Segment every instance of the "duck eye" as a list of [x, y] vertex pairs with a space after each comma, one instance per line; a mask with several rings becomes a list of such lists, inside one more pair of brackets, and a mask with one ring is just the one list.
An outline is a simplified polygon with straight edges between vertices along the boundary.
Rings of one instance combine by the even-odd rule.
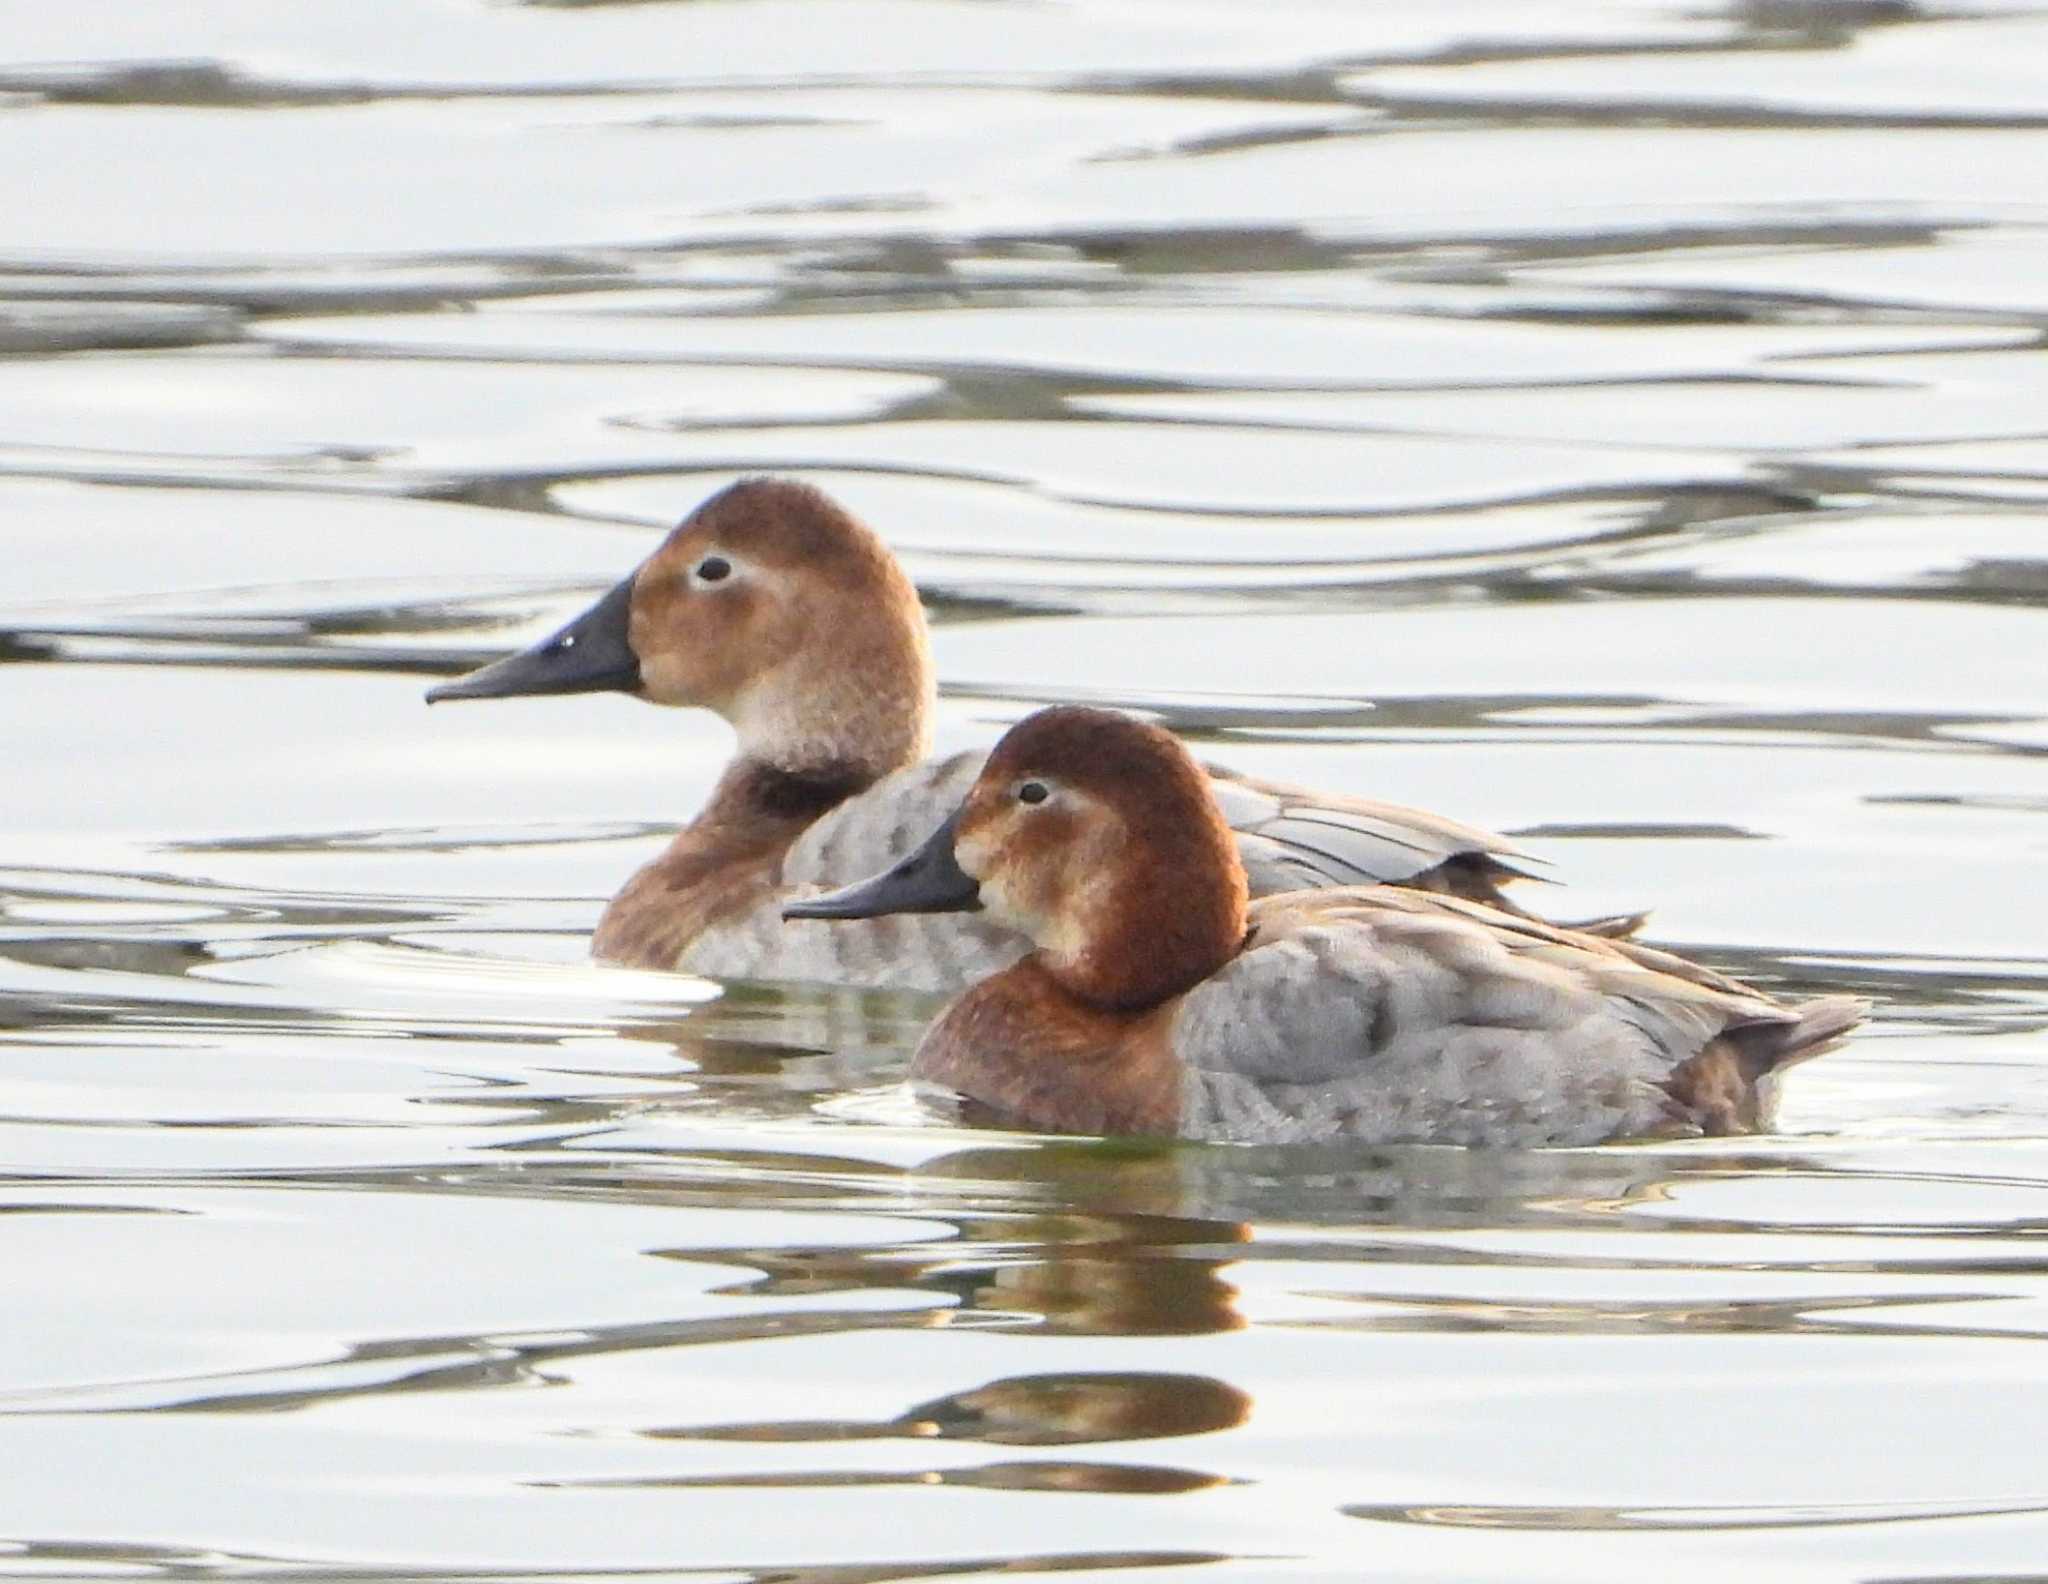
[[1033, 780], [1022, 783], [1017, 790], [1017, 797], [1020, 802], [1030, 805], [1034, 805], [1044, 802], [1050, 793], [1043, 782]]
[[725, 557], [711, 554], [698, 563], [694, 573], [700, 582], [715, 583], [723, 580], [729, 576], [732, 570], [731, 564]]

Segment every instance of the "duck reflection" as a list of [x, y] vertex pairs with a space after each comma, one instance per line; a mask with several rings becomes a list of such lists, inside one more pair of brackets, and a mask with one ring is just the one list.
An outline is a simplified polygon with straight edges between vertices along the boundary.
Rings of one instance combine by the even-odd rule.
[[1064, 1335], [1177, 1336], [1220, 1333], [1240, 1329], [1247, 1323], [1236, 1307], [1238, 1290], [1219, 1276], [1224, 1261], [1142, 1251], [1092, 1255], [1049, 1255], [1052, 1245], [1040, 1245], [1038, 1256], [977, 1271], [962, 1288], [964, 1311], [1022, 1321], [1036, 1329]]
[[1159, 1218], [1148, 1223], [1080, 1212], [1018, 1216], [982, 1215], [956, 1221], [954, 1239], [863, 1248], [680, 1248], [657, 1251], [660, 1257], [752, 1269], [759, 1277], [719, 1289], [721, 1293], [757, 1299], [905, 1290], [948, 1300], [946, 1307], [922, 1315], [925, 1326], [1033, 1331], [1060, 1335], [1181, 1336], [1233, 1332], [1246, 1324], [1236, 1305], [1237, 1290], [1219, 1274], [1247, 1233], [1240, 1225]]
[[[784, 1444], [916, 1440], [951, 1441], [1022, 1447], [1063, 1447], [1200, 1435], [1233, 1428], [1248, 1418], [1252, 1399], [1232, 1386], [1204, 1376], [1143, 1372], [1075, 1372], [1011, 1377], [920, 1403], [884, 1420], [789, 1420], [673, 1428], [648, 1431], [649, 1439]], [[972, 1466], [876, 1470], [787, 1471], [648, 1478], [603, 1483], [665, 1487], [824, 1487], [904, 1485], [1119, 1494], [1178, 1494], [1233, 1483], [1227, 1476], [1186, 1468], [1072, 1460], [1008, 1460]]]
[[[1426, 1506], [1358, 1503], [1338, 1508], [1344, 1516], [1374, 1521], [1439, 1527], [1557, 1532], [1692, 1533], [1761, 1530], [1824, 1529], [1991, 1517], [2039, 1516], [2048, 1510], [2040, 1501], [1936, 1501], [1916, 1502], [1823, 1502], [1802, 1504], [1593, 1506], [1439, 1504]], [[1969, 1584], [1978, 1576], [1942, 1575], [1947, 1584]], [[1996, 1584], [1986, 1575], [1978, 1584]], [[1913, 1584], [1901, 1578], [1890, 1584]], [[2006, 1584], [2022, 1584], [2008, 1576]]]
[[1157, 1372], [1070, 1372], [1009, 1377], [916, 1404], [890, 1419], [871, 1421], [763, 1421], [650, 1432], [656, 1438], [775, 1442], [844, 1441], [878, 1439], [945, 1439], [1009, 1446], [1062, 1446], [1195, 1435], [1236, 1427], [1249, 1417], [1252, 1399], [1242, 1391], [1206, 1376]]
[[[920, 993], [803, 986], [772, 986], [736, 981], [724, 984], [720, 996], [684, 1016], [615, 1025], [610, 1031], [623, 1038], [669, 1047], [689, 1068], [696, 1085], [746, 1104], [768, 1104], [791, 1114], [808, 1114], [809, 1097], [822, 1093], [840, 1094], [899, 1079], [912, 1047], [943, 999]], [[805, 1097], [801, 1111], [773, 1101], [775, 1094]]]
[[[1685, 1178], [1731, 1170], [1736, 1152], [1612, 1148], [1575, 1151], [1487, 1151], [1431, 1146], [1366, 1147], [1189, 1145], [1164, 1141], [1049, 1141], [1019, 1142], [963, 1149], [925, 1163], [910, 1174], [918, 1188], [934, 1196], [1009, 1194], [1122, 1222], [1125, 1236], [1153, 1240], [1166, 1231], [1183, 1251], [1205, 1240], [1230, 1246], [1217, 1251], [1224, 1259], [1264, 1258], [1277, 1247], [1297, 1259], [1318, 1226], [1342, 1232], [1351, 1251], [1362, 1228], [1419, 1229], [1565, 1227], [1611, 1229], [1616, 1215], [1636, 1206], [1659, 1203]], [[1741, 1169], [1769, 1169], [1786, 1161], [1742, 1159]], [[1265, 1229], [1253, 1243], [1251, 1225]]]
[[1033, 1460], [941, 1469], [870, 1471], [799, 1471], [747, 1474], [743, 1473], [536, 1483], [556, 1488], [601, 1489], [784, 1489], [875, 1488], [892, 1486], [973, 1488], [1077, 1494], [1141, 1495], [1183, 1494], [1235, 1483], [1224, 1477], [1193, 1470], [1137, 1465]]

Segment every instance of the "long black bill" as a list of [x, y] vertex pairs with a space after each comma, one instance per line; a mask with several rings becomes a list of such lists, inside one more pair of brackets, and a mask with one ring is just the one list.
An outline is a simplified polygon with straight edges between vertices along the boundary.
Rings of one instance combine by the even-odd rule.
[[832, 892], [788, 904], [782, 910], [784, 918], [858, 919], [890, 914], [976, 911], [981, 907], [978, 882], [959, 869], [953, 844], [960, 816], [957, 810], [923, 845], [882, 874]]
[[629, 644], [628, 623], [633, 577], [629, 575], [588, 609], [545, 640], [426, 692], [428, 703], [452, 700], [603, 691], [637, 692], [642, 682], [639, 660]]

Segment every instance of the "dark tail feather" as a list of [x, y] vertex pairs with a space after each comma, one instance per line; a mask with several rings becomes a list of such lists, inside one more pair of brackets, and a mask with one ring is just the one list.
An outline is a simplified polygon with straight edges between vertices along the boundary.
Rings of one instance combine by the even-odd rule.
[[1758, 1076], [1809, 1060], [1837, 1047], [1870, 1014], [1871, 1002], [1856, 996], [1829, 996], [1798, 1005], [1798, 1020], [1789, 1024], [1753, 1025], [1740, 1030], [1745, 1065]]
[[1636, 936], [1646, 924], [1649, 917], [1647, 910], [1633, 913], [1602, 916], [1580, 921], [1560, 922], [1557, 927], [1608, 939], [1630, 939]]
[[1760, 1021], [1732, 1027], [1676, 1068], [1663, 1083], [1674, 1104], [1676, 1117], [1711, 1137], [1745, 1133], [1770, 1124], [1780, 1075], [1788, 1068], [1834, 1048], [1865, 1019], [1871, 1004], [1857, 997], [1835, 995], [1799, 1005], [1794, 1022]]
[[1649, 917], [1648, 911], [1601, 916], [1581, 921], [1558, 921], [1524, 907], [1504, 892], [1489, 886], [1483, 890], [1464, 889], [1454, 885], [1446, 888], [1450, 894], [1482, 903], [1504, 913], [1551, 928], [1569, 930], [1608, 939], [1629, 939], [1643, 928]]

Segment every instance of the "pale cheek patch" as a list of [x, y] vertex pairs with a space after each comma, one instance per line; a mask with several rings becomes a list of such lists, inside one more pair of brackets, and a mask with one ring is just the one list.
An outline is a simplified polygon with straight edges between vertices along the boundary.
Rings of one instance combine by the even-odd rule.
[[1041, 921], [1032, 911], [1022, 907], [1010, 873], [1004, 869], [977, 875], [978, 863], [969, 861], [956, 846], [956, 858], [965, 873], [978, 878], [980, 899], [984, 913], [994, 921], [1031, 939], [1040, 945]]
[[962, 871], [979, 881], [987, 871], [988, 849], [986, 841], [979, 837], [970, 835], [955, 835], [955, 858]]
[[1055, 899], [1047, 894], [1044, 874], [1034, 867], [1032, 856], [1010, 847], [1006, 850], [999, 831], [994, 837], [985, 832], [955, 836], [955, 859], [964, 872], [978, 881], [982, 909], [992, 920], [1029, 938], [1038, 946], [1048, 946], [1047, 933], [1059, 925], [1052, 905]]
[[[999, 918], [1027, 935], [1055, 964], [1078, 965], [1099, 942], [1116, 890], [1116, 877], [1111, 864], [1090, 850], [1095, 844], [1085, 843], [1077, 853], [1048, 856], [1037, 865], [1008, 866], [994, 877], [994, 888], [1001, 897]], [[989, 907], [990, 883], [983, 881], [984, 907]]]
[[1051, 909], [1039, 944], [1056, 961], [1077, 966], [1103, 938], [1114, 891], [1114, 877], [1103, 865], [1091, 865], [1079, 870], [1089, 878], [1069, 888]]
[[999, 813], [976, 830], [955, 836], [955, 858], [964, 872], [978, 880], [983, 910], [992, 920], [1025, 935], [1056, 964], [1078, 965], [1101, 940], [1103, 927], [1112, 919], [1120, 866], [1126, 863], [1121, 822], [1097, 806], [1074, 797], [1074, 806], [1049, 815], [1035, 810], [1011, 818]]
[[703, 706], [708, 702], [701, 697], [701, 690], [693, 686], [685, 669], [671, 656], [659, 653], [650, 654], [641, 650], [642, 689], [652, 700], [663, 704], [677, 706]]

